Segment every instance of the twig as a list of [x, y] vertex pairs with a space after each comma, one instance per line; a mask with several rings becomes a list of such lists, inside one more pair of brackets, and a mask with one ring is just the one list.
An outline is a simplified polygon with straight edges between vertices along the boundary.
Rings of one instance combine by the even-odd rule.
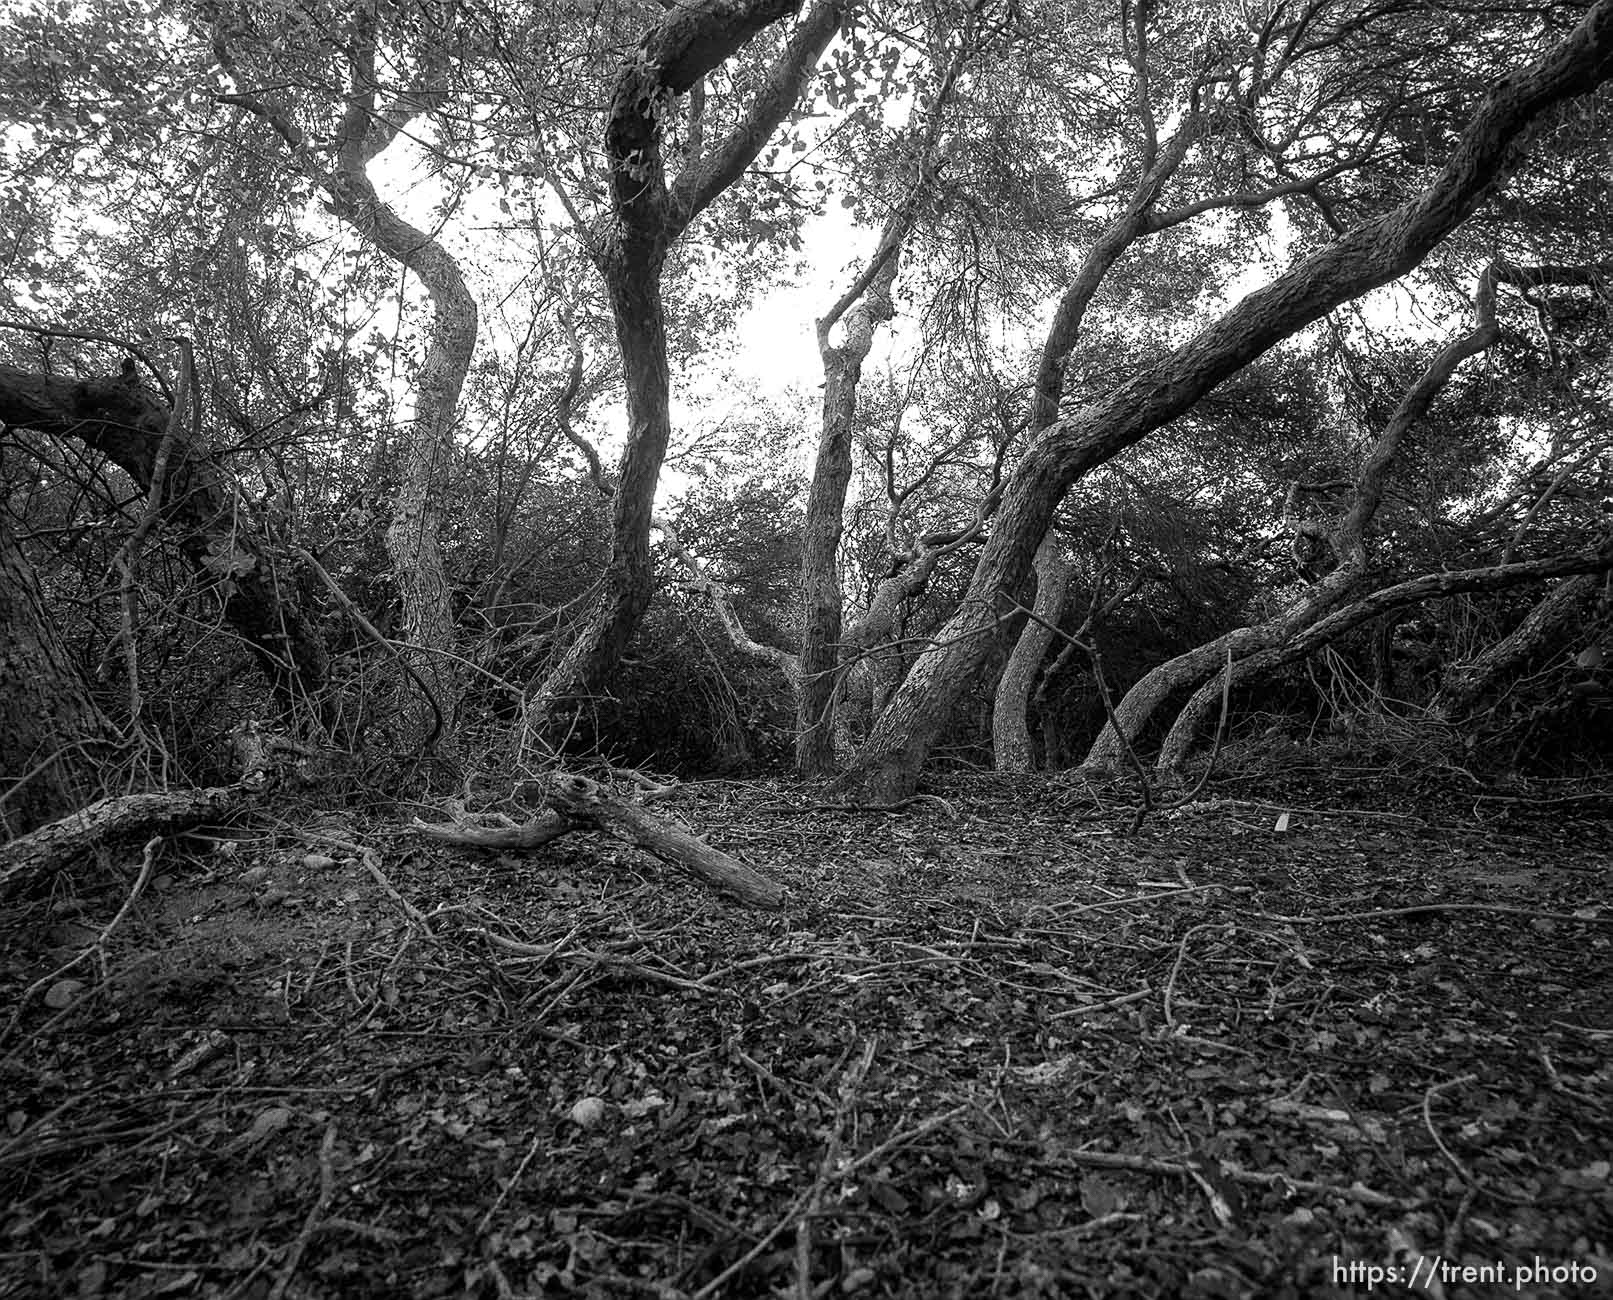
[[103, 983], [109, 975], [104, 944], [143, 891], [150, 877], [156, 849], [162, 842], [162, 836], [157, 836], [148, 841], [144, 847], [141, 868], [136, 881], [119, 910], [101, 931], [94, 941], [58, 967], [34, 982], [17, 998], [13, 1013], [0, 1034], [0, 1044], [11, 1035], [31, 999], [93, 953], [97, 956]]
[[1154, 990], [1145, 986], [1143, 989], [1096, 1003], [1089, 1004], [1048, 1015], [1048, 1020], [1059, 1020], [1092, 1014], [1140, 1001], [1150, 996]]
[[416, 925], [429, 938], [436, 938], [428, 918], [422, 913], [399, 892], [381, 869], [379, 853], [372, 848], [327, 835], [305, 832], [303, 837], [313, 842], [328, 844], [341, 848], [356, 856], [374, 880], [395, 903], [408, 919]]
[[536, 1155], [544, 1139], [544, 1134], [540, 1132], [534, 1136], [527, 1153], [488, 1209], [477, 1224], [475, 1234], [478, 1238], [485, 1233], [490, 1223], [510, 1193], [519, 1183], [529, 1165]]
[[282, 1300], [304, 1252], [334, 1194], [334, 1178], [332, 1159], [337, 1133], [336, 1123], [333, 1119], [327, 1125], [319, 1151], [320, 1171], [320, 1192], [315, 1204], [311, 1207], [298, 1236], [291, 1247], [274, 1285], [269, 1292], [268, 1300]]
[[[1219, 1161], [1221, 1173], [1239, 1183], [1327, 1195], [1378, 1207], [1403, 1209], [1419, 1205], [1421, 1201], [1393, 1197], [1359, 1185], [1346, 1188], [1311, 1180], [1294, 1178], [1282, 1173], [1246, 1170], [1232, 1162]], [[1148, 1174], [1191, 1177], [1189, 1167], [1184, 1162], [1118, 1153], [1091, 1151], [1061, 1153], [1058, 1160], [1089, 1167], [1124, 1170]]]
[[1404, 916], [1420, 917], [1432, 913], [1468, 911], [1522, 916], [1536, 919], [1593, 924], [1613, 924], [1613, 915], [1584, 916], [1536, 910], [1497, 904], [1463, 903], [1428, 903], [1393, 909], [1382, 909], [1356, 913], [1340, 913], [1311, 916], [1290, 915], [1267, 913], [1249, 913], [1254, 917], [1291, 923], [1328, 923], [1356, 921]]
[[313, 554], [301, 547], [293, 545], [287, 548], [321, 580], [356, 626], [406, 673], [420, 689], [433, 713], [433, 726], [419, 748], [422, 753], [431, 753], [443, 729], [444, 723], [443, 711], [434, 691], [393, 642], [380, 633]]
[[854, 1100], [855, 1091], [873, 1058], [876, 1042], [870, 1040], [859, 1063], [842, 1080], [840, 1105], [833, 1130], [819, 1172], [812, 1185], [792, 1202], [778, 1222], [745, 1254], [691, 1296], [689, 1300], [705, 1300], [750, 1263], [818, 1201], [831, 1182], [850, 1178], [856, 1171], [900, 1146], [908, 1144], [966, 1111], [968, 1105], [960, 1105], [895, 1136], [842, 1168], [834, 1168], [846, 1114]]
[[1478, 1075], [1470, 1073], [1454, 1079], [1434, 1084], [1427, 1089], [1422, 1104], [1422, 1115], [1425, 1127], [1440, 1152], [1470, 1188], [1477, 1186], [1478, 1182], [1473, 1175], [1443, 1141], [1434, 1125], [1431, 1107], [1433, 1097], [1439, 1092], [1449, 1088], [1458, 1087], [1476, 1081]]
[[1172, 1012], [1172, 1006], [1175, 985], [1187, 951], [1188, 945], [1193, 936], [1199, 932], [1224, 927], [1222, 922], [1196, 924], [1184, 934], [1179, 944], [1176, 956], [1163, 995], [1163, 1015], [1167, 1027], [1173, 1030], [1177, 1027]]

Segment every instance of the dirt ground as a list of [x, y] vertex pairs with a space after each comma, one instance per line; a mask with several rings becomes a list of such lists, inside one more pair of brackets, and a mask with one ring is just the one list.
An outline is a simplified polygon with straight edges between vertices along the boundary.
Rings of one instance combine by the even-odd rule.
[[944, 777], [895, 815], [826, 810], [788, 784], [713, 782], [685, 786], [657, 807], [791, 887], [793, 902], [777, 914], [734, 907], [625, 846], [578, 834], [522, 855], [451, 849], [349, 811], [305, 808], [155, 845], [140, 896], [141, 845], [110, 853], [0, 917], [0, 1296], [581, 1297], [1545, 1296], [1613, 1294], [1613, 796], [1604, 788], [1534, 784], [1483, 791], [1463, 775], [1289, 772], [1282, 780], [1222, 780], [1131, 834], [1133, 792], [1061, 778]]

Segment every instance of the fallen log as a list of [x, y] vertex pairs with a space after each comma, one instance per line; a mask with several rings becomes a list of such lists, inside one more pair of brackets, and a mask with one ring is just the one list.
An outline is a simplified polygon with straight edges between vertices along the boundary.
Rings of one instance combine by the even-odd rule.
[[602, 785], [582, 776], [558, 775], [549, 783], [548, 800], [551, 807], [573, 820], [589, 823], [632, 843], [668, 864], [682, 869], [708, 885], [755, 907], [778, 908], [784, 904], [786, 889], [738, 859], [710, 846], [674, 821], [654, 816], [641, 806], [612, 797]]
[[544, 782], [528, 784], [522, 791], [536, 796], [546, 807], [545, 812], [522, 824], [500, 814], [468, 814], [461, 805], [450, 806], [450, 822], [412, 821], [414, 830], [438, 841], [494, 849], [522, 849], [545, 844], [574, 829], [591, 829], [626, 841], [718, 891], [751, 906], [772, 909], [782, 907], [788, 894], [785, 888], [742, 861], [710, 845], [672, 819], [652, 814], [639, 804], [617, 797], [600, 783], [581, 776], [556, 774]]
[[99, 800], [83, 809], [0, 846], [0, 893], [63, 867], [75, 857], [113, 837], [149, 832], [208, 820], [237, 809], [260, 792], [264, 783], [260, 776], [228, 786], [131, 794]]
[[209, 820], [237, 810], [267, 792], [277, 781], [275, 754], [299, 748], [253, 719], [244, 719], [231, 730], [231, 743], [243, 779], [225, 786], [132, 793], [100, 800], [0, 846], [0, 897], [16, 885], [64, 867], [69, 861], [110, 838], [166, 830]]

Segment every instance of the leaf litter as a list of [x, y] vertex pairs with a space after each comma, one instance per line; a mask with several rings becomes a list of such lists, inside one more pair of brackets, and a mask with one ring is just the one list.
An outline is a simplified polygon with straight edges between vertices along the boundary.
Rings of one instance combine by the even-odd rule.
[[[1299, 775], [1250, 787], [1227, 781], [1131, 833], [1127, 792], [1060, 778], [937, 777], [930, 799], [892, 816], [810, 806], [798, 786], [713, 782], [684, 786], [672, 801], [683, 818], [792, 887], [782, 913], [745, 912], [613, 846], [565, 840], [523, 856], [451, 850], [337, 816], [167, 847], [162, 889], [141, 897], [72, 998], [32, 998], [0, 1040], [0, 1296], [518, 1296], [783, 1297], [1340, 1296], [1365, 1294], [1339, 1265], [1576, 1263], [1613, 1278], [1613, 962], [1613, 835], [1604, 801], [1530, 790], [1491, 798], [1437, 778]], [[89, 876], [6, 917], [0, 985], [15, 1000], [123, 904], [116, 888]], [[1499, 1279], [1451, 1294], [1518, 1294]]]

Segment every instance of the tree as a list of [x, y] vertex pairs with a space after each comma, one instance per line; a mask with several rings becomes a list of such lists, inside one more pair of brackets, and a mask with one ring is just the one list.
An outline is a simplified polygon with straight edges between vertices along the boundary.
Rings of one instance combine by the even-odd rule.
[[[1497, 286], [1510, 285], [1527, 294], [1550, 284], [1595, 285], [1601, 277], [1595, 269], [1549, 266], [1519, 268], [1495, 261], [1480, 275], [1474, 298], [1472, 328], [1437, 351], [1417, 380], [1409, 387], [1362, 460], [1349, 503], [1332, 527], [1304, 517], [1298, 498], [1307, 485], [1293, 482], [1285, 510], [1297, 564], [1307, 566], [1307, 584], [1299, 598], [1267, 619], [1202, 644], [1149, 672], [1129, 689], [1083, 763], [1091, 769], [1116, 766], [1123, 745], [1135, 742], [1156, 712], [1185, 687], [1197, 686], [1230, 661], [1226, 684], [1218, 678], [1203, 686], [1183, 710], [1160, 755], [1161, 767], [1177, 767], [1227, 684], [1242, 685], [1250, 673], [1240, 663], [1245, 657], [1277, 647], [1353, 597], [1369, 574], [1368, 531], [1378, 512], [1400, 448], [1464, 361], [1484, 353], [1502, 337], [1496, 306]], [[1321, 562], [1326, 572], [1309, 572], [1308, 566]]]
[[708, 0], [673, 11], [645, 34], [621, 70], [608, 108], [604, 143], [610, 166], [610, 217], [603, 229], [590, 236], [590, 251], [603, 280], [615, 322], [627, 400], [627, 443], [613, 488], [612, 553], [598, 595], [569, 648], [537, 692], [533, 712], [542, 717], [560, 700], [576, 699], [601, 690], [616, 667], [651, 598], [655, 584], [649, 542], [656, 488], [671, 429], [667, 327], [661, 279], [668, 252], [700, 214], [738, 179], [798, 100], [805, 82], [844, 14], [840, 0], [818, 0], [796, 27], [724, 139], [707, 149], [699, 137], [678, 174], [669, 184], [663, 154], [664, 122], [673, 104], [759, 34], [797, 11], [801, 0]]
[[892, 800], [911, 791], [924, 758], [968, 681], [980, 670], [1001, 618], [1013, 608], [1057, 504], [1080, 477], [1184, 412], [1229, 375], [1336, 306], [1407, 273], [1474, 211], [1498, 179], [1521, 162], [1520, 140], [1532, 122], [1560, 101], [1590, 92], [1613, 73], [1613, 2], [1599, 0], [1570, 33], [1532, 64], [1498, 80], [1475, 111], [1437, 174], [1413, 197], [1349, 229], [1104, 397], [1053, 424], [1032, 443], [1009, 478], [991, 537], [982, 550], [968, 592], [934, 648], [922, 655], [879, 719], [847, 783], [873, 800]]
[[0, 365], [0, 424], [82, 443], [105, 456], [125, 472], [142, 495], [154, 495], [153, 504], [164, 523], [175, 530], [180, 552], [216, 597], [224, 615], [250, 647], [286, 714], [304, 705], [322, 709], [329, 664], [323, 636], [296, 599], [294, 584], [284, 581], [267, 540], [251, 526], [252, 513], [234, 479], [197, 444], [200, 411], [184, 379], [178, 392], [188, 397], [171, 408], [161, 395], [141, 382], [131, 359], [117, 376], [77, 380]]
[[[446, 460], [458, 399], [477, 344], [477, 307], [457, 262], [435, 234], [416, 228], [380, 197], [367, 168], [417, 116], [441, 108], [448, 96], [440, 84], [448, 34], [427, 8], [407, 14], [420, 28], [401, 21], [393, 37], [414, 43], [420, 60], [415, 76], [382, 105], [377, 67], [381, 38], [377, 13], [360, 6], [353, 11], [345, 33], [347, 84], [333, 140], [318, 146], [294, 118], [292, 107], [248, 89], [238, 50], [248, 41], [261, 52], [278, 40], [275, 14], [240, 11], [213, 25], [212, 48], [237, 89], [215, 96], [219, 103], [242, 108], [274, 130], [301, 174], [321, 189], [336, 216], [378, 251], [412, 272], [426, 289], [432, 309], [425, 354], [414, 383], [415, 416], [403, 446], [402, 469], [386, 539], [403, 607], [409, 641], [424, 652], [417, 669], [432, 689], [439, 718], [454, 719], [462, 689], [455, 624], [439, 541], [440, 519], [437, 491]], [[329, 104], [314, 104], [315, 113], [329, 113]]]

